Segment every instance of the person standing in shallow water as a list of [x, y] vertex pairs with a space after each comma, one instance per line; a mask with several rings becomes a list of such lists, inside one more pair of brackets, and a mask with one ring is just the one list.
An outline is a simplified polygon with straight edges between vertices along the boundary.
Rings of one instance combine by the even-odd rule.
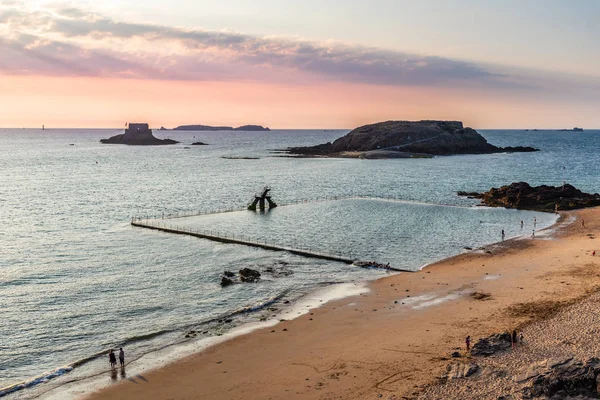
[[111, 349], [109, 353], [109, 361], [111, 368], [113, 368], [115, 367], [117, 362], [116, 361], [116, 357], [113, 350]]
[[119, 353], [119, 358], [120, 366], [123, 367], [124, 367], [125, 364], [124, 361], [125, 354], [124, 356], [124, 351], [121, 347]]
[[523, 229], [524, 225], [523, 219], [522, 221], [521, 219], [520, 224], [521, 229]]
[[501, 232], [502, 241], [506, 240], [505, 239], [505, 232], [503, 228]]

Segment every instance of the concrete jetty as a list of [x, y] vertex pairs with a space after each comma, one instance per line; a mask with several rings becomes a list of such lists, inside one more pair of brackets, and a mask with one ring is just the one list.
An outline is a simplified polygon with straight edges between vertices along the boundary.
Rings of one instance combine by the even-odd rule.
[[[132, 226], [150, 229], [175, 234], [191, 236], [223, 243], [236, 244], [248, 246], [274, 251], [284, 251], [301, 256], [345, 263], [352, 264], [358, 261], [354, 259], [342, 256], [323, 253], [308, 249], [300, 249], [263, 242], [253, 241], [233, 236], [226, 236], [214, 234], [210, 231], [202, 231], [184, 227], [162, 224], [158, 221], [134, 219], [130, 222]], [[386, 270], [398, 272], [414, 272], [414, 271], [390, 267], [386, 267]]]

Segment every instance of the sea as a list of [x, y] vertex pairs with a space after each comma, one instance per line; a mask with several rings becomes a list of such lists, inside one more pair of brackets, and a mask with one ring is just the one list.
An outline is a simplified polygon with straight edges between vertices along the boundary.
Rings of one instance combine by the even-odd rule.
[[[99, 140], [120, 133], [117, 129], [0, 129], [0, 395], [10, 399], [76, 398], [90, 390], [109, 385], [250, 330], [297, 316], [332, 299], [364, 291], [366, 282], [390, 275], [389, 271], [256, 248], [160, 232], [132, 226], [132, 218], [149, 218], [196, 230], [207, 230], [258, 241], [386, 264], [399, 269], [416, 270], [438, 260], [500, 241], [503, 228], [507, 237], [526, 237], [557, 222], [554, 214], [480, 207], [478, 201], [458, 196], [456, 191], [482, 191], [514, 182], [555, 185], [567, 182], [586, 192], [599, 192], [600, 131], [571, 132], [506, 130], [479, 130], [490, 143], [500, 146], [535, 146], [542, 151], [531, 153], [447, 156], [424, 159], [373, 160], [287, 157], [276, 150], [328, 142], [346, 134], [349, 130], [273, 130], [269, 132], [222, 132], [154, 131], [155, 136], [181, 141], [178, 145], [145, 147], [101, 144]], [[261, 271], [261, 281], [221, 287], [220, 280], [224, 270], [236, 272], [247, 267]], [[247, 204], [267, 185], [279, 207], [261, 213], [246, 210]], [[126, 350], [127, 371], [110, 374], [106, 350], [122, 347]], [[199, 140], [208, 146], [191, 146]]]

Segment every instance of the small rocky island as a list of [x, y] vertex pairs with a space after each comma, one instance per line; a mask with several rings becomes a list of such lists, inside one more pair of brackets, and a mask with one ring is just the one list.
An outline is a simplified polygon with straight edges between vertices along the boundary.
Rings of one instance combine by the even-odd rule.
[[481, 203], [486, 206], [495, 207], [500, 207], [547, 212], [554, 212], [558, 206], [558, 210], [570, 210], [591, 207], [600, 206], [600, 193], [591, 194], [585, 193], [568, 184], [556, 187], [543, 185], [541, 186], [533, 187], [523, 181], [498, 188], [493, 188], [488, 191], [483, 193], [471, 192], [458, 192], [458, 195], [472, 198], [481, 199]]
[[260, 125], [243, 125], [235, 128], [230, 126], [220, 126], [198, 125], [183, 125], [175, 128], [172, 130], [191, 131], [270, 131], [269, 127], [264, 127]]
[[159, 139], [153, 136], [152, 131], [147, 123], [129, 123], [127, 128], [123, 134], [113, 136], [108, 139], [101, 139], [100, 143], [111, 144], [142, 145], [167, 145], [179, 143], [177, 141], [169, 139]]
[[443, 121], [426, 120], [422, 121], [390, 121], [361, 126], [333, 142], [309, 147], [295, 147], [284, 150], [289, 154], [299, 156], [314, 156], [360, 158], [402, 158], [431, 157], [437, 155], [477, 154], [486, 154], [508, 152], [531, 152], [539, 150], [531, 147], [498, 147], [488, 143], [486, 139], [473, 129], [463, 127], [463, 123], [459, 121]]

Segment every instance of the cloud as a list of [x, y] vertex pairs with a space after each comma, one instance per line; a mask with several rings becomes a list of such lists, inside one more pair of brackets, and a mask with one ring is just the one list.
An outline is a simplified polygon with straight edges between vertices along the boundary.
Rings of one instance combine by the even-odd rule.
[[133, 75], [143, 78], [197, 80], [220, 79], [270, 79], [275, 74], [292, 80], [296, 77], [393, 85], [443, 85], [458, 80], [491, 81], [499, 76], [475, 64], [446, 58], [423, 56], [368, 47], [332, 42], [314, 42], [293, 38], [253, 36], [235, 32], [179, 28], [153, 24], [130, 23], [111, 19], [71, 6], [57, 6], [28, 11], [21, 3], [6, 7], [0, 10], [0, 44], [9, 56], [3, 58], [0, 66], [5, 73], [20, 73], [71, 74], [79, 76], [114, 76]]
[[[467, 88], [490, 88], [520, 92], [532, 92], [541, 88], [549, 91], [572, 86], [575, 80], [561, 79], [550, 81], [534, 71], [524, 73], [499, 67], [434, 56], [426, 56], [331, 41], [321, 42], [274, 36], [260, 37], [237, 32], [190, 29], [154, 24], [119, 21], [69, 5], [56, 5], [30, 10], [22, 3], [5, 1], [0, 6], [0, 73], [76, 76], [131, 77], [146, 79], [181, 80], [242, 80], [295, 83], [322, 81], [335, 81], [394, 86], [417, 86]], [[574, 85], [589, 90], [590, 80]], [[596, 79], [592, 85], [595, 90], [600, 86]]]

